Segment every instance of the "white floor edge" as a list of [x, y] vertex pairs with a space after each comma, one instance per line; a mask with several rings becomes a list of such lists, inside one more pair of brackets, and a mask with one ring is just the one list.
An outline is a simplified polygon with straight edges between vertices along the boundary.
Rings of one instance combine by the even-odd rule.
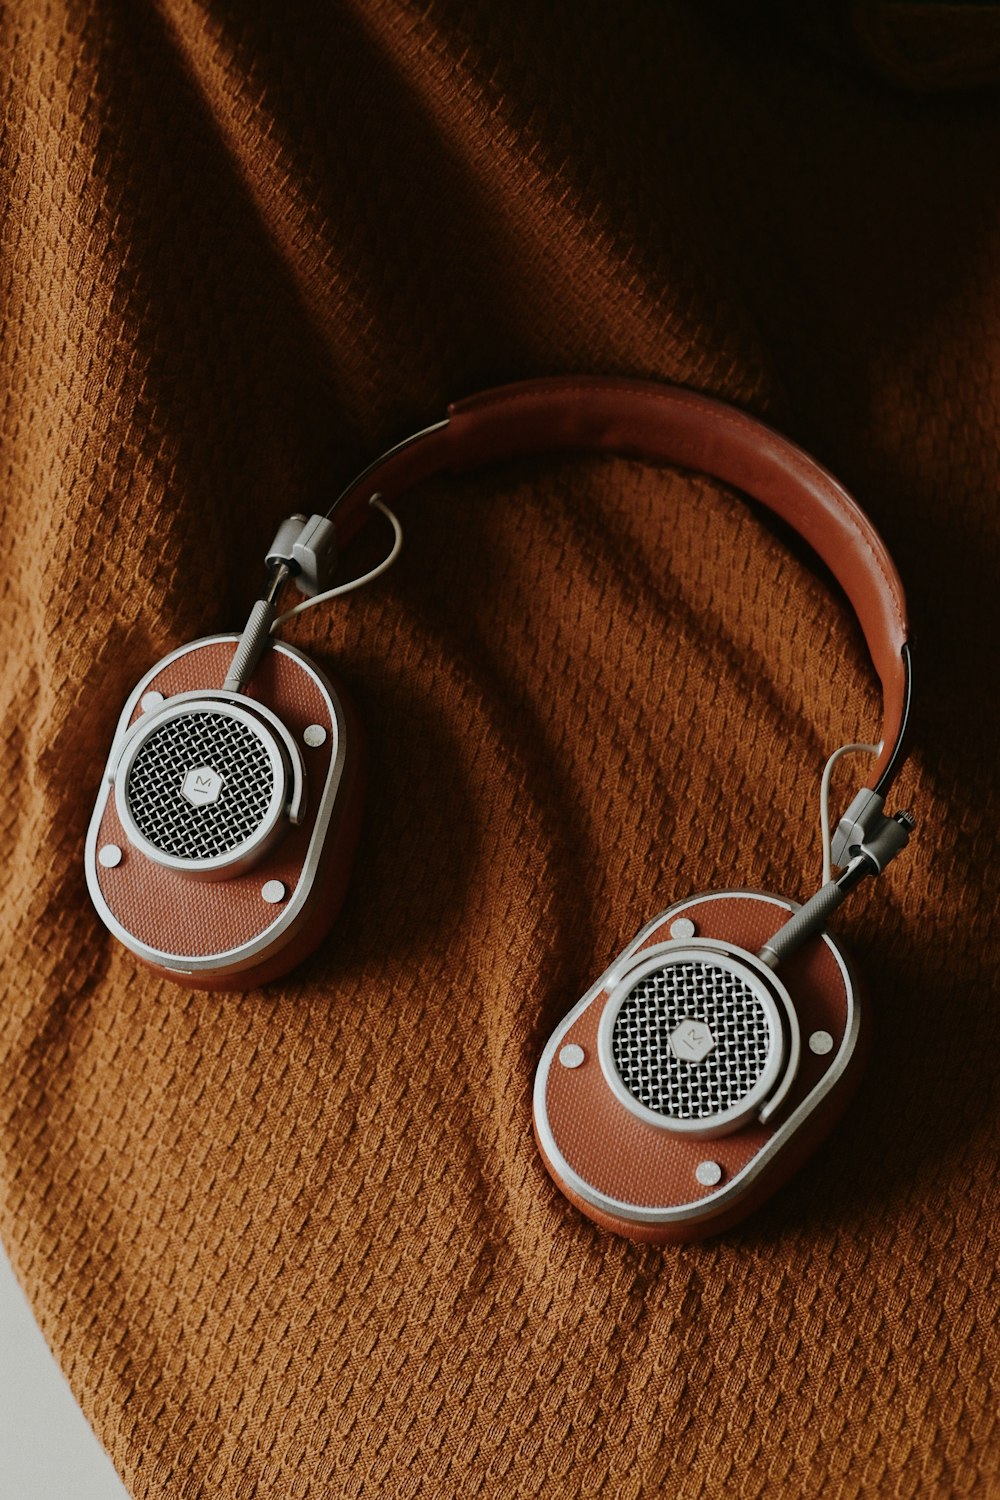
[[110, 1461], [88, 1425], [43, 1338], [2, 1248], [0, 1248], [0, 1493], [12, 1500], [131, 1500]]

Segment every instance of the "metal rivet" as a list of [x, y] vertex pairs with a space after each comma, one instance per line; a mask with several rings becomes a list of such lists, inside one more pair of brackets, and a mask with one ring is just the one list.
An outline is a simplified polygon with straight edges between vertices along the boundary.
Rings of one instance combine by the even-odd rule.
[[585, 1061], [585, 1053], [583, 1048], [576, 1044], [567, 1044], [560, 1049], [559, 1060], [563, 1067], [574, 1069], [580, 1066]]
[[303, 739], [306, 745], [313, 748], [322, 746], [325, 742], [327, 738], [327, 731], [322, 725], [316, 724], [311, 724], [303, 731]]
[[141, 699], [141, 707], [144, 713], [151, 712], [159, 707], [165, 702], [165, 696], [157, 691], [148, 691]]
[[832, 1050], [834, 1044], [832, 1035], [828, 1032], [823, 1030], [817, 1030], [809, 1036], [808, 1044], [811, 1051], [817, 1055], [826, 1055]]
[[711, 1187], [716, 1185], [721, 1181], [724, 1171], [718, 1162], [711, 1160], [702, 1160], [695, 1169], [695, 1176], [700, 1185]]
[[270, 904], [277, 904], [284, 900], [286, 892], [284, 884], [277, 880], [268, 880], [261, 889], [261, 895], [264, 901]]
[[106, 868], [115, 868], [121, 863], [123, 856], [122, 850], [119, 846], [110, 843], [101, 847], [98, 854], [99, 863]]
[[669, 929], [671, 937], [676, 940], [686, 940], [694, 937], [697, 929], [693, 921], [685, 917], [679, 917], [672, 922]]

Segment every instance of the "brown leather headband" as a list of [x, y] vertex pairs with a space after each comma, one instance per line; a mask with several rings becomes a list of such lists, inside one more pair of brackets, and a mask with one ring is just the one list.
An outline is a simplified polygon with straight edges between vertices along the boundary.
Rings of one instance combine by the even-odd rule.
[[342, 544], [364, 523], [369, 497], [377, 492], [388, 501], [435, 474], [560, 449], [609, 451], [683, 466], [721, 480], [763, 504], [795, 529], [829, 568], [844, 589], [861, 625], [883, 692], [883, 748], [874, 773], [874, 788], [883, 795], [900, 767], [910, 698], [910, 669], [905, 598], [901, 582], [882, 539], [858, 504], [830, 473], [794, 443], [737, 408], [680, 387], [618, 378], [583, 377], [534, 380], [493, 389], [449, 406], [448, 419], [402, 443], [375, 462], [339, 496], [330, 513]]

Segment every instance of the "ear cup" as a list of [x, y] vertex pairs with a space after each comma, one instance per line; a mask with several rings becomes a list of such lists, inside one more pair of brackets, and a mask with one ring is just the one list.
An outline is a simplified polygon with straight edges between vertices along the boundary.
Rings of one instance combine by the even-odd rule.
[[594, 1221], [632, 1238], [663, 1242], [699, 1239], [740, 1220], [779, 1186], [819, 1141], [841, 1112], [856, 1082], [864, 1037], [857, 982], [839, 943], [824, 933], [791, 957], [778, 977], [755, 954], [796, 908], [783, 898], [738, 891], [687, 898], [645, 927], [555, 1030], [544, 1051], [535, 1080], [534, 1126], [545, 1164], [561, 1191]]
[[329, 929], [342, 901], [360, 825], [365, 770], [359, 721], [346, 695], [301, 653], [279, 642], [270, 647], [241, 695], [221, 690], [238, 637], [228, 636], [192, 643], [159, 663], [139, 682], [124, 709], [88, 835], [85, 867], [91, 896], [108, 929], [144, 962], [178, 983], [194, 988], [244, 990], [286, 972], [315, 948]]

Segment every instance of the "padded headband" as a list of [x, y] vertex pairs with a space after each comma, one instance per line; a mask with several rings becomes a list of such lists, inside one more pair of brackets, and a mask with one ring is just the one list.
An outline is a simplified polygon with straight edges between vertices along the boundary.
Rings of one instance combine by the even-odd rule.
[[836, 479], [797, 445], [737, 408], [680, 387], [618, 378], [582, 377], [541, 379], [499, 387], [451, 405], [446, 419], [404, 441], [379, 458], [340, 495], [329, 512], [342, 545], [367, 519], [369, 498], [376, 492], [388, 501], [436, 474], [554, 450], [607, 451], [682, 466], [716, 478], [764, 505], [790, 525], [810, 546], [838, 580], [856, 613], [882, 686], [883, 706], [882, 750], [874, 772], [874, 789], [883, 796], [904, 760], [903, 741], [909, 712], [911, 683], [906, 607], [902, 584], [884, 542], [862, 509]]

